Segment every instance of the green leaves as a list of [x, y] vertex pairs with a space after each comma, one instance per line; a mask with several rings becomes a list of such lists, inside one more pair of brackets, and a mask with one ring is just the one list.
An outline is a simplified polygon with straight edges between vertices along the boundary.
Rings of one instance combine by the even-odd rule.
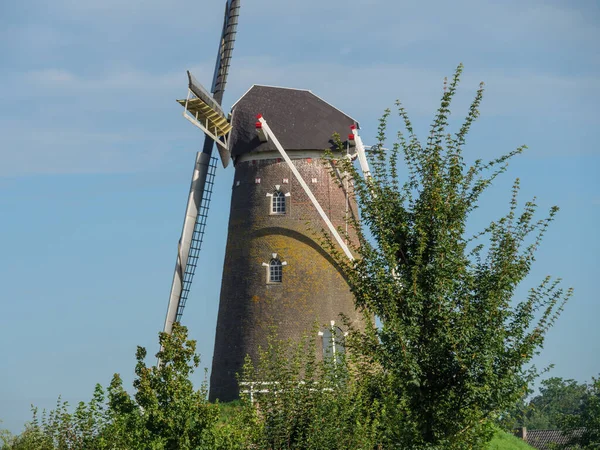
[[[125, 429], [133, 428], [136, 432], [138, 445], [142, 448], [179, 449], [197, 449], [208, 439], [207, 435], [218, 419], [218, 408], [206, 402], [207, 390], [205, 382], [198, 390], [194, 389], [190, 376], [199, 365], [200, 361], [197, 354], [195, 341], [187, 339], [187, 329], [177, 323], [173, 325], [172, 334], [160, 333], [161, 349], [157, 355], [160, 361], [159, 365], [148, 367], [145, 363], [146, 351], [139, 346], [136, 355], [137, 362], [135, 372], [137, 377], [134, 382], [135, 394], [132, 400], [122, 390], [117, 380], [114, 384], [115, 402], [117, 415], [125, 419]], [[128, 445], [136, 445], [134, 441]]]
[[255, 365], [248, 359], [242, 378], [244, 408], [248, 416], [247, 422], [251, 424], [252, 430], [247, 429], [247, 448], [272, 449], [298, 449], [302, 450], [376, 448], [379, 430], [380, 403], [372, 397], [367, 386], [357, 383], [358, 379], [368, 375], [368, 366], [355, 366], [347, 361], [343, 354], [338, 354], [334, 357], [325, 355], [323, 359], [315, 357], [316, 342], [314, 338], [306, 338], [298, 343], [282, 342], [273, 334], [267, 347], [259, 351], [259, 360]]
[[578, 406], [578, 410], [564, 415], [560, 420], [561, 429], [565, 435], [570, 436], [568, 446], [579, 446], [584, 449], [596, 450], [600, 449], [600, 378], [592, 378], [592, 382], [586, 386], [586, 391], [582, 401]]
[[[386, 110], [380, 122], [377, 143], [368, 154], [373, 176], [365, 180], [348, 160], [337, 164], [354, 179], [355, 195], [361, 210], [361, 223], [353, 222], [359, 244], [353, 250], [360, 256], [353, 265], [329, 247], [344, 271], [358, 306], [381, 320], [381, 326], [369, 330], [374, 337], [362, 339], [355, 350], [382, 371], [378, 372], [381, 399], [386, 403], [387, 426], [401, 429], [389, 443], [407, 448], [462, 448], [490, 435], [486, 423], [512, 405], [522, 391], [523, 381], [534, 375], [524, 367], [543, 344], [544, 337], [557, 318], [572, 290], [563, 290], [558, 280], [546, 279], [524, 299], [514, 298], [516, 287], [529, 274], [536, 250], [558, 209], [553, 207], [545, 218], [538, 219], [535, 199], [518, 206], [519, 179], [515, 181], [507, 212], [475, 236], [468, 236], [466, 230], [469, 214], [474, 210], [481, 195], [497, 177], [507, 171], [509, 160], [526, 150], [523, 146], [488, 162], [476, 161], [469, 167], [463, 161], [463, 149], [470, 129], [478, 117], [484, 90], [483, 82], [479, 87], [463, 123], [455, 134], [448, 132], [450, 109], [464, 68], [460, 65], [449, 83], [444, 82], [444, 91], [425, 144], [421, 144], [401, 103], [396, 101], [396, 110], [405, 128], [397, 133], [398, 141], [387, 151], [387, 124], [392, 111]], [[406, 166], [408, 179], [400, 181], [397, 161], [401, 154]]]
[[68, 404], [59, 398], [56, 408], [48, 413], [44, 411], [40, 416], [37, 409], [33, 407], [33, 419], [21, 435], [13, 439], [7, 449], [63, 450], [146, 449], [212, 449], [216, 440], [215, 426], [218, 419], [218, 406], [208, 404], [206, 382], [196, 390], [189, 378], [201, 361], [195, 352], [196, 342], [187, 338], [187, 329], [175, 322], [171, 335], [160, 333], [161, 350], [158, 355], [162, 364], [148, 367], [145, 362], [146, 350], [139, 346], [136, 353], [137, 363], [135, 367], [136, 378], [134, 382], [135, 393], [133, 397], [124, 389], [119, 374], [114, 375], [106, 394], [101, 386], [97, 385], [90, 403], [81, 402], [72, 414]]

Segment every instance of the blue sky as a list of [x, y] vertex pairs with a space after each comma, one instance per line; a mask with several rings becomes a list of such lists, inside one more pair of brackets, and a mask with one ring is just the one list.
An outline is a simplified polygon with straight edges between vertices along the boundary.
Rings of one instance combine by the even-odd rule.
[[[162, 327], [193, 163], [203, 136], [183, 118], [175, 99], [186, 95], [186, 68], [206, 85], [210, 84], [225, 1], [89, 0], [22, 1], [0, 3], [0, 355], [0, 419], [15, 432], [30, 418], [29, 404], [52, 408], [59, 394], [72, 403], [90, 398], [95, 382], [107, 385], [114, 371], [131, 383], [136, 344], [157, 351], [157, 333]], [[486, 83], [486, 96], [466, 150], [467, 159], [492, 158], [526, 143], [530, 150], [512, 163], [511, 170], [486, 194], [472, 224], [475, 229], [506, 212], [513, 178], [521, 177], [523, 202], [536, 194], [541, 210], [557, 203], [562, 209], [548, 233], [526, 287], [548, 274], [563, 277], [565, 285], [575, 287], [575, 295], [547, 340], [537, 366], [556, 365], [551, 374], [584, 381], [600, 372], [600, 304], [595, 283], [598, 272], [600, 191], [599, 187], [600, 11], [597, 1], [442, 1], [394, 2], [379, 0], [317, 1], [243, 0], [238, 37], [225, 103], [227, 108], [254, 83], [307, 88], [361, 121], [363, 140], [372, 142], [379, 115], [398, 98], [403, 101], [422, 137], [436, 108], [444, 76], [450, 76], [460, 61], [466, 69], [453, 111], [455, 120], [463, 117], [480, 80]], [[201, 263], [184, 317], [207, 368], [211, 362], [233, 170], [220, 168]]]

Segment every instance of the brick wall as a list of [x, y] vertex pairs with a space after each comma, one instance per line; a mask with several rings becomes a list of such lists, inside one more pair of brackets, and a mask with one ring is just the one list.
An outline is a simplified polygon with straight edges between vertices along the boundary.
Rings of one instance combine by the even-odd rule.
[[[239, 162], [236, 166], [232, 196], [226, 253], [224, 266], [210, 386], [210, 400], [229, 401], [238, 397], [238, 390], [235, 374], [241, 371], [246, 353], [255, 359], [257, 345], [265, 345], [269, 329], [275, 325], [280, 338], [298, 339], [311, 330], [316, 320], [324, 327], [332, 320], [338, 321], [341, 312], [355, 320], [359, 320], [347, 285], [335, 264], [317, 242], [315, 232], [327, 227], [283, 159], [262, 160]], [[331, 177], [320, 158], [292, 160], [296, 167], [335, 226], [343, 226], [346, 212], [346, 195]], [[267, 268], [262, 263], [269, 263], [273, 253], [288, 264], [283, 267], [283, 283], [267, 284]], [[286, 199], [286, 215], [271, 215], [271, 197], [266, 195], [275, 191], [278, 184], [281, 192], [290, 194]], [[352, 213], [357, 207], [350, 201]]]

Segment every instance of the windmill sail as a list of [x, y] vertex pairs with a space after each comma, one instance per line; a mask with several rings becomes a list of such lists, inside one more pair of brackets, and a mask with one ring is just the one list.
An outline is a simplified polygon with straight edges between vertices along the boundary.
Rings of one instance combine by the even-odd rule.
[[219, 47], [211, 91], [218, 102], [221, 103], [226, 85], [230, 65], [237, 31], [238, 20], [239, 16], [240, 4], [240, 0], [228, 0], [226, 6], [222, 36]]
[[[223, 135], [218, 132], [212, 137], [206, 135], [202, 152], [197, 153], [181, 237], [179, 242], [176, 265], [173, 278], [163, 332], [170, 333], [174, 322], [180, 321], [188, 296], [197, 265], [207, 218], [216, 166], [215, 158], [211, 158], [215, 138], [223, 140]], [[224, 116], [221, 106], [235, 41], [240, 5], [240, 0], [226, 0], [225, 16], [212, 85], [212, 95], [208, 94], [189, 72], [189, 89], [199, 101], [197, 105], [196, 118], [201, 114], [203, 106], [209, 106], [204, 111], [207, 121], [213, 112], [217, 112], [215, 118], [227, 133], [227, 125], [221, 120]], [[229, 153], [224, 145], [219, 145], [218, 148], [223, 166], [227, 166], [230, 159]], [[188, 108], [188, 102], [186, 102], [186, 112]]]

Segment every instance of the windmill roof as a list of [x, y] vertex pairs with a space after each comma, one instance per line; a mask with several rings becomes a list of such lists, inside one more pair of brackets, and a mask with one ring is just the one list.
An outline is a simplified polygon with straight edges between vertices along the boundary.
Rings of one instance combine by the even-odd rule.
[[255, 126], [257, 114], [261, 113], [286, 151], [301, 150], [320, 150], [334, 148], [333, 134], [338, 132], [344, 141], [352, 124], [358, 126], [358, 122], [308, 90], [259, 85], [253, 85], [232, 107], [232, 129], [229, 146], [233, 157], [252, 152], [277, 151], [271, 141], [263, 143], [258, 139]]

